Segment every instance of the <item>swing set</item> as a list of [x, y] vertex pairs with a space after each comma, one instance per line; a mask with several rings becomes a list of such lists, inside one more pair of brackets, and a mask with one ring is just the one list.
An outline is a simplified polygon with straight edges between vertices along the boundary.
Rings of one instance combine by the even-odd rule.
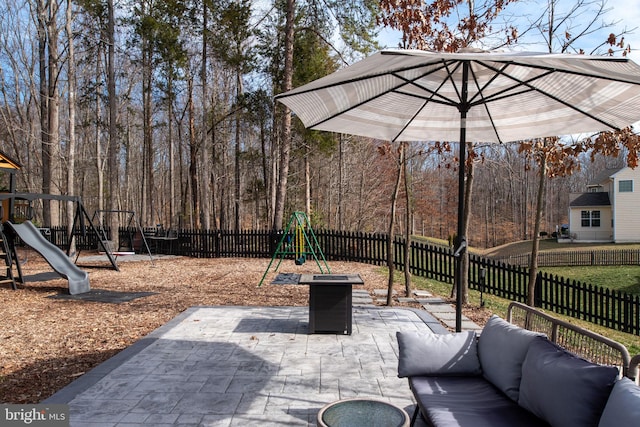
[[270, 262], [258, 286], [261, 286], [273, 263], [278, 257], [278, 261], [274, 271], [277, 271], [282, 261], [286, 256], [290, 257], [292, 256], [296, 265], [304, 265], [309, 255], [315, 261], [322, 274], [330, 273], [330, 269], [314, 233], [307, 215], [303, 212], [296, 211], [291, 216], [289, 220], [282, 236], [279, 240]]
[[[120, 250], [121, 246], [115, 249], [107, 237], [106, 231], [102, 219], [105, 214], [116, 214], [128, 216], [128, 230], [134, 223], [153, 265], [153, 258], [142, 229], [135, 216], [135, 212], [118, 210], [95, 210], [93, 217], [89, 216], [79, 196], [57, 195], [33, 193], [0, 193], [0, 200], [10, 200], [10, 205], [13, 209], [15, 200], [27, 201], [26, 212], [22, 212], [23, 219], [31, 219], [33, 215], [32, 201], [37, 200], [46, 200], [69, 201], [74, 202], [76, 206], [73, 223], [69, 230], [68, 243], [65, 253], [70, 256], [73, 239], [78, 236], [87, 237], [87, 230], [97, 238], [99, 251], [106, 255], [113, 269], [119, 271], [116, 258], [120, 255], [127, 255], [133, 253], [134, 239], [133, 232], [129, 236], [129, 247], [127, 251]], [[77, 249], [74, 263], [77, 263], [81, 250]], [[9, 212], [10, 221], [14, 219], [14, 212]], [[95, 268], [100, 266], [77, 265], [81, 267], [88, 267]]]
[[[102, 243], [102, 247], [116, 259], [119, 256], [134, 255], [137, 245], [141, 252], [143, 245], [149, 256], [152, 266], [156, 266], [143, 230], [137, 219], [134, 211], [126, 210], [95, 210], [91, 221], [97, 225], [96, 229], [98, 237]], [[118, 219], [118, 224], [122, 224], [121, 219], [125, 218], [127, 234], [127, 238], [120, 242], [120, 236], [118, 236], [118, 243], [117, 248], [109, 238], [104, 223], [104, 218], [109, 215], [117, 215]]]
[[[87, 227], [84, 225], [88, 222], [89, 228], [94, 235], [98, 237], [98, 241], [108, 258], [113, 269], [119, 271], [115, 258], [107, 249], [85, 208], [79, 196], [57, 195], [51, 194], [29, 193], [17, 193], [4, 193], [0, 194], [0, 200], [10, 200], [12, 209], [16, 200], [23, 200], [28, 202], [26, 213], [23, 219], [30, 220], [33, 216], [33, 209], [31, 205], [34, 200], [51, 200], [73, 202], [76, 206], [73, 223], [69, 230], [68, 242], [65, 255], [70, 256], [71, 249], [74, 239], [78, 234], [85, 238], [87, 234]], [[9, 211], [9, 221], [14, 220], [14, 211]], [[78, 250], [76, 258], [76, 262], [80, 253]], [[81, 231], [76, 233], [76, 227]]]

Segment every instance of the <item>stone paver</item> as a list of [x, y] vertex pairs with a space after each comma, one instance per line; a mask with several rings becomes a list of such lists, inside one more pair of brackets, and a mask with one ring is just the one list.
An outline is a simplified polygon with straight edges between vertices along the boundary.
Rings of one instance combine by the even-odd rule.
[[[413, 290], [414, 297], [400, 297], [397, 301], [404, 302], [409, 302], [416, 301], [421, 304], [423, 308], [443, 325], [450, 330], [455, 331], [456, 327], [455, 319], [456, 315], [455, 307], [440, 297], [434, 297], [430, 292], [423, 290]], [[480, 331], [482, 328], [463, 315], [461, 326], [462, 330], [469, 330]], [[376, 296], [376, 302], [380, 304], [386, 304], [387, 289], [377, 289], [373, 291]], [[380, 298], [380, 296], [385, 296], [385, 298]]]
[[[66, 403], [70, 405], [71, 426], [93, 427], [156, 426], [316, 426], [317, 411], [328, 402], [355, 397], [369, 397], [396, 403], [411, 415], [415, 406], [406, 379], [397, 378], [397, 349], [396, 332], [412, 330], [426, 332], [445, 333], [455, 329], [455, 307], [425, 291], [414, 291], [414, 297], [402, 300], [419, 302], [425, 310], [375, 306], [374, 299], [386, 303], [386, 290], [375, 290], [373, 298], [366, 290], [353, 289], [353, 335], [308, 334], [308, 307], [192, 307], [149, 335], [97, 367], [45, 401], [49, 403]], [[479, 330], [479, 326], [463, 316], [462, 329]], [[424, 427], [423, 420], [418, 420], [415, 427]]]
[[414, 404], [406, 379], [397, 378], [397, 331], [432, 331], [429, 324], [438, 330], [438, 322], [423, 311], [399, 308], [384, 308], [355, 304], [353, 310], [353, 335], [308, 334], [308, 307], [194, 307], [187, 310], [140, 341], [83, 376], [47, 400], [48, 403], [69, 403], [71, 415], [71, 426], [226, 426], [316, 426], [317, 411], [329, 402], [352, 397], [369, 397], [391, 402], [406, 409], [411, 416]]

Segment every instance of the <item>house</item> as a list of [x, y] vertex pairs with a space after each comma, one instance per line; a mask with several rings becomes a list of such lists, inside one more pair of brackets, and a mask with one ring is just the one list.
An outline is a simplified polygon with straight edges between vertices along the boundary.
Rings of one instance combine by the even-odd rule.
[[640, 183], [640, 168], [621, 167], [606, 170], [587, 186], [587, 192], [570, 194], [569, 213], [569, 233], [572, 241], [595, 242], [612, 242], [619, 243], [640, 242], [640, 187], [635, 186], [635, 182]]

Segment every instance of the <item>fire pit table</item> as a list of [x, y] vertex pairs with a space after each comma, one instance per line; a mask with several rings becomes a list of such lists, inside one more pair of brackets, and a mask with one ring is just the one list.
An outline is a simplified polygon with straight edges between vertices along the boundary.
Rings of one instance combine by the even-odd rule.
[[410, 424], [409, 416], [404, 410], [390, 403], [382, 401], [364, 398], [355, 398], [338, 401], [328, 404], [320, 410], [317, 416], [317, 425], [320, 427], [408, 427]]
[[310, 286], [309, 293], [309, 333], [333, 333], [351, 335], [352, 331], [352, 285], [364, 285], [363, 281], [359, 274], [301, 274], [298, 283]]

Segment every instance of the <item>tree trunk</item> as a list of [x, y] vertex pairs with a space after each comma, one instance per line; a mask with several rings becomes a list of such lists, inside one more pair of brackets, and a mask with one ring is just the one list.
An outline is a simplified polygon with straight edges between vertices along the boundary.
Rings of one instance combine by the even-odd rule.
[[[202, 96], [202, 133], [199, 150], [200, 154], [196, 154], [198, 149], [195, 145], [195, 139], [190, 141], [192, 154], [191, 159], [190, 174], [192, 186], [193, 209], [192, 214], [197, 217], [196, 221], [196, 226], [201, 224], [204, 229], [211, 229], [211, 215], [210, 206], [213, 206], [213, 201], [204, 198], [202, 203], [199, 202], [198, 189], [198, 158], [202, 158], [202, 181], [205, 188], [210, 183], [211, 167], [209, 155], [208, 142], [209, 127], [212, 121], [208, 120], [209, 116], [208, 101], [209, 103], [207, 69], [208, 47], [208, 25], [209, 17], [208, 2], [202, 2], [203, 14], [202, 49], [201, 62], [202, 60], [201, 74]], [[191, 115], [190, 123], [195, 118]], [[193, 102], [192, 95], [190, 95], [191, 103]], [[191, 78], [191, 86], [193, 82]]]
[[[532, 248], [530, 260], [529, 271], [528, 293], [527, 298], [527, 304], [532, 307], [535, 305], [535, 291], [538, 268], [539, 239], [545, 189], [546, 177], [546, 171], [547, 157], [543, 146], [540, 168], [540, 173], [538, 185], [538, 189], [536, 203], [536, 208], [534, 230], [534, 235], [532, 241]], [[546, 148], [546, 138], [544, 145]]]
[[405, 295], [407, 297], [411, 297], [411, 273], [410, 268], [411, 262], [411, 253], [412, 219], [413, 207], [411, 185], [410, 180], [410, 176], [407, 165], [408, 163], [408, 159], [406, 151], [408, 147], [406, 142], [402, 142], [404, 153], [402, 164], [404, 178], [405, 190], [406, 213], [405, 218], [405, 232], [404, 263]]
[[[59, 112], [60, 108], [60, 96], [58, 88], [58, 80], [60, 61], [58, 50], [58, 29], [57, 25], [58, 5], [57, 1], [51, 0], [49, 4], [49, 16], [47, 28], [48, 36], [48, 122], [49, 142], [48, 159], [50, 172], [47, 192], [51, 194], [60, 194], [61, 176], [61, 165], [60, 163], [61, 155], [59, 122], [60, 118]], [[59, 201], [50, 203], [49, 219], [45, 224], [52, 226], [56, 226], [60, 225], [60, 220]]]
[[[280, 138], [277, 131], [271, 133], [271, 154], [272, 152], [270, 167], [270, 178], [268, 206], [269, 206], [267, 218], [273, 229], [276, 229], [275, 225], [275, 210], [278, 187], [279, 164], [280, 142]], [[277, 129], [278, 114], [273, 113], [273, 119], [272, 128]]]
[[143, 176], [141, 189], [142, 209], [142, 216], [145, 221], [150, 224], [154, 224], [153, 200], [154, 178], [154, 158], [152, 120], [152, 61], [151, 44], [148, 40], [143, 42], [142, 63], [142, 73], [143, 77], [142, 88], [143, 110], [143, 139], [144, 155], [143, 166]]
[[[69, 122], [67, 152], [67, 173], [66, 177], [67, 181], [67, 194], [75, 194], [75, 180], [76, 138], [75, 124], [76, 116], [76, 69], [73, 31], [72, 26], [73, 21], [72, 4], [72, 0], [67, 0], [66, 15], [66, 34], [69, 41], [67, 65], [68, 75], [68, 101]], [[68, 255], [73, 255], [75, 252], [75, 240], [72, 239], [73, 231], [71, 228], [74, 218], [74, 202], [67, 202], [67, 212], [66, 221], [68, 228], [68, 237], [71, 244]]]
[[[107, 86], [109, 102], [109, 138], [107, 156], [107, 164], [109, 187], [109, 193], [107, 199], [107, 203], [108, 209], [115, 210], [119, 209], [118, 201], [119, 183], [119, 173], [118, 160], [119, 156], [117, 126], [117, 110], [115, 64], [115, 17], [113, 0], [108, 0], [108, 17], [107, 30], [108, 44], [107, 67]], [[117, 230], [120, 225], [118, 219], [120, 215], [109, 215], [110, 221], [108, 225], [112, 231], [112, 239], [117, 240]]]
[[[463, 212], [463, 221], [462, 228], [464, 236], [468, 236], [468, 231], [470, 219], [471, 207], [470, 209], [473, 185], [474, 171], [474, 166], [473, 161], [469, 161], [467, 165], [463, 164], [459, 166], [465, 168]], [[463, 305], [468, 304], [468, 283], [469, 257], [468, 246], [462, 253], [460, 260], [459, 278], [462, 292], [461, 301]], [[467, 153], [472, 153], [473, 149], [473, 142], [467, 142]], [[452, 289], [451, 297], [457, 296], [456, 293], [456, 289], [455, 285]], [[457, 236], [459, 240], [462, 236]]]
[[[289, 164], [291, 145], [291, 112], [287, 106], [284, 106], [281, 125], [280, 154], [280, 166], [275, 200], [273, 230], [278, 230], [283, 227], [285, 202], [287, 187], [289, 168]], [[287, 0], [287, 4], [285, 28], [285, 48], [284, 77], [282, 93], [292, 89], [293, 69], [293, 54], [294, 32], [295, 0]]]
[[[38, 29], [39, 80], [40, 114], [41, 147], [42, 159], [42, 174], [41, 187], [43, 193], [49, 193], [51, 180], [51, 160], [49, 138], [48, 105], [48, 86], [47, 63], [47, 9], [46, 0], [39, 0], [37, 5]], [[50, 222], [50, 205], [46, 199], [43, 203], [43, 221]]]
[[341, 133], [338, 136], [339, 141], [338, 178], [338, 193], [337, 195], [338, 199], [337, 204], [338, 216], [337, 220], [338, 224], [338, 230], [344, 230], [343, 195], [344, 169], [344, 137]]
[[272, 219], [270, 215], [270, 200], [269, 195], [271, 194], [270, 187], [271, 182], [268, 165], [267, 146], [268, 138], [267, 140], [266, 118], [261, 119], [260, 128], [261, 157], [262, 165], [262, 177], [264, 185], [264, 192], [265, 196], [263, 200], [264, 202], [264, 216], [268, 224], [272, 224]]
[[236, 101], [235, 124], [235, 148], [234, 171], [234, 192], [235, 230], [238, 231], [241, 229], [241, 216], [242, 218], [241, 205], [242, 200], [241, 191], [241, 166], [240, 162], [241, 150], [241, 134], [240, 130], [241, 126], [241, 114], [242, 110], [240, 107], [241, 97], [243, 92], [241, 71], [238, 67], [235, 71], [236, 75]]
[[394, 276], [395, 270], [393, 244], [394, 237], [395, 219], [397, 206], [397, 202], [402, 176], [402, 165], [404, 161], [404, 144], [400, 144], [398, 150], [398, 163], [396, 180], [391, 200], [391, 208], [389, 226], [387, 240], [387, 265], [389, 270], [386, 306], [391, 306], [392, 304]]
[[174, 114], [173, 105], [173, 79], [169, 77], [168, 88], [169, 96], [167, 109], [168, 113], [168, 139], [169, 145], [168, 149], [169, 165], [169, 177], [168, 181], [169, 191], [168, 195], [169, 199], [168, 203], [169, 207], [168, 218], [167, 217], [168, 223], [167, 227], [170, 229], [174, 227], [175, 223], [175, 147], [173, 124], [173, 118]]
[[200, 210], [198, 187], [198, 178], [197, 174], [198, 170], [198, 149], [196, 144], [194, 119], [193, 90], [193, 78], [188, 78], [188, 112], [189, 134], [189, 153], [190, 157], [189, 168], [189, 179], [191, 186], [191, 196], [192, 202], [191, 206], [192, 226], [199, 228], [201, 218], [199, 214]]
[[[95, 161], [98, 198], [98, 210], [105, 210], [104, 183], [104, 171], [105, 159], [103, 158], [102, 139], [102, 128], [101, 124], [102, 120], [102, 104], [99, 96], [96, 96], [95, 103]], [[101, 64], [102, 50], [97, 56], [96, 67], [95, 69], [96, 75], [100, 75], [102, 62]], [[98, 83], [96, 90], [100, 91], [103, 87]]]
[[[474, 173], [474, 164], [471, 160], [467, 169], [466, 177], [464, 211], [464, 235], [469, 236], [469, 227], [471, 212], [471, 202], [473, 189]], [[462, 258], [462, 270], [463, 274], [462, 281], [462, 292], [463, 290], [462, 301], [463, 304], [468, 304], [469, 300], [468, 291], [469, 293], [468, 273], [469, 269], [469, 253], [466, 249]], [[472, 152], [473, 148], [473, 144], [468, 141], [468, 152]]]
[[310, 167], [309, 154], [310, 148], [307, 144], [304, 149], [305, 150], [304, 159], [304, 165], [305, 187], [305, 212], [308, 218], [311, 218], [311, 186]]

